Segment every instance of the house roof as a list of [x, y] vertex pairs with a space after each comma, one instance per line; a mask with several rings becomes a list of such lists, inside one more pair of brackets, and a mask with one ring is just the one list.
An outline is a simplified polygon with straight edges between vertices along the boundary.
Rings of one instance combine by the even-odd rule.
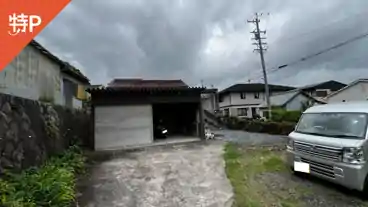
[[218, 89], [214, 88], [207, 88], [202, 92], [205, 93], [210, 93], [208, 94], [213, 93], [217, 93], [218, 91]]
[[[261, 83], [249, 83], [247, 84], [236, 84], [225, 89], [220, 92], [220, 94], [224, 94], [234, 92], [261, 92], [265, 91], [265, 85]], [[269, 84], [269, 90], [272, 91], [276, 92], [279, 91], [286, 91], [295, 89], [295, 87], [278, 85]]]
[[184, 88], [182, 87], [186, 88], [190, 87], [181, 80], [154, 80], [134, 79], [113, 79], [108, 85], [108, 87], [112, 87], [117, 88], [115, 87], [124, 88]]
[[90, 85], [87, 87], [91, 89], [94, 88], [101, 88], [105, 87], [101, 84], [97, 84], [99, 85]]
[[206, 88], [194, 87], [161, 87], [163, 88], [157, 87], [100, 87], [96, 88], [89, 88], [85, 91], [92, 93], [92, 94], [111, 93], [135, 93], [146, 94], [165, 93], [190, 92], [201, 93]]
[[116, 92], [123, 93], [150, 93], [148, 94], [157, 93], [165, 93], [188, 92], [192, 92], [199, 93], [203, 92], [206, 88], [198, 87], [190, 87], [181, 80], [155, 80], [133, 79], [113, 79], [108, 85], [107, 87], [99, 87], [91, 88], [87, 89], [88, 92], [93, 93], [118, 93]]
[[[295, 89], [297, 90], [293, 90], [277, 94], [270, 96], [270, 102], [272, 106], [284, 106], [298, 95], [301, 94], [319, 103], [325, 103], [321, 101], [317, 99], [316, 99], [305, 93], [301, 90], [299, 89]], [[259, 107], [266, 107], [267, 105], [265, 102], [261, 104], [260, 103]]]
[[54, 55], [41, 45], [41, 44], [34, 40], [33, 40], [28, 44], [30, 45], [37, 49], [37, 50], [50, 59], [60, 65], [61, 72], [65, 73], [82, 82], [85, 83], [89, 84], [90, 81], [89, 80], [86, 76], [84, 76], [82, 72], [67, 62], [60, 59]]
[[321, 82], [308, 85], [303, 86], [298, 88], [304, 91], [308, 90], [321, 89], [332, 89], [330, 90], [334, 91], [338, 90], [346, 86], [346, 84], [333, 80], [328, 80], [330, 81]]
[[331, 93], [325, 97], [325, 99], [329, 98], [349, 88], [361, 82], [368, 82], [368, 79], [358, 79], [354, 81], [342, 88], [341, 89]]

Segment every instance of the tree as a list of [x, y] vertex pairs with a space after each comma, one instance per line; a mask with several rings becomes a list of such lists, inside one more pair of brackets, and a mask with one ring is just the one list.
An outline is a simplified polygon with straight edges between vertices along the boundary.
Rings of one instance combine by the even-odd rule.
[[314, 101], [307, 100], [309, 101], [302, 102], [301, 111], [303, 112], [314, 105]]

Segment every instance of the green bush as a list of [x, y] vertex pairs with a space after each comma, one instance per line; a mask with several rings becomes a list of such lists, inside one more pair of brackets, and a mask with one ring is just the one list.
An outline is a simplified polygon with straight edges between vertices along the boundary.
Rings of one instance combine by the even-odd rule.
[[302, 113], [301, 111], [287, 111], [283, 109], [273, 109], [271, 112], [272, 117], [272, 121], [279, 122], [294, 122], [294, 123], [298, 122], [299, 119]]
[[78, 147], [72, 147], [61, 155], [50, 159], [44, 165], [39, 168], [31, 168], [22, 172], [21, 174], [6, 174], [3, 179], [0, 179], [0, 206], [19, 207], [33, 207], [46, 206], [59, 207], [70, 206], [75, 199], [75, 173], [83, 173], [85, 159]]
[[282, 122], [268, 121], [254, 120], [250, 120], [248, 119], [244, 120], [233, 118], [225, 121], [226, 125], [229, 129], [240, 130], [244, 130], [250, 132], [264, 133], [282, 135], [287, 135], [294, 130], [295, 124], [296, 123], [288, 122]]

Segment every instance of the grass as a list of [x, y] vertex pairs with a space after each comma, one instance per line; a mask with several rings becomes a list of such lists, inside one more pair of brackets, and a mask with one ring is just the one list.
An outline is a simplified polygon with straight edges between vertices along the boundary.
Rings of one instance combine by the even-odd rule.
[[288, 170], [282, 159], [282, 152], [273, 151], [269, 149], [242, 149], [233, 144], [226, 144], [225, 149], [224, 157], [226, 164], [226, 173], [233, 187], [234, 193], [234, 203], [233, 207], [253, 207], [276, 206], [288, 207], [299, 206], [298, 200], [286, 193], [280, 191], [276, 192], [272, 192], [263, 184], [258, 180], [256, 176], [262, 173], [271, 172], [283, 172]]

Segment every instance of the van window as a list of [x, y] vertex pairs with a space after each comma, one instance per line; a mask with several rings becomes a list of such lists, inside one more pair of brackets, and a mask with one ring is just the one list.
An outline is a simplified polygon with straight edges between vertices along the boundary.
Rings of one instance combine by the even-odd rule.
[[323, 136], [339, 138], [364, 139], [367, 127], [368, 119], [367, 114], [363, 113], [307, 113], [303, 114], [299, 122], [295, 131], [301, 133]]

